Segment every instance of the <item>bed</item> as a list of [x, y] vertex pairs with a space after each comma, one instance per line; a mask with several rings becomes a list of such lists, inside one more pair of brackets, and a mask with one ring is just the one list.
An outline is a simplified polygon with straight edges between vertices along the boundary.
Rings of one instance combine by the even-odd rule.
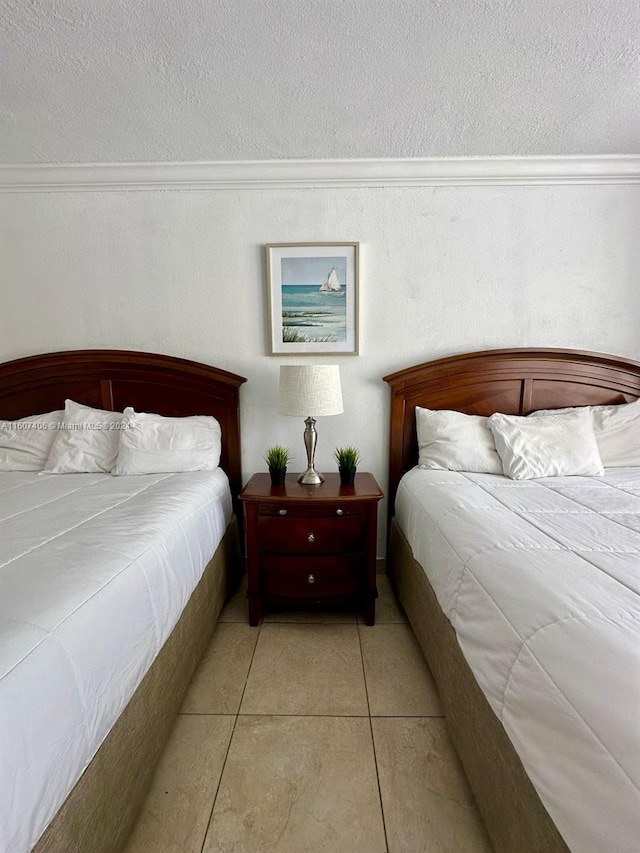
[[[5, 712], [21, 690], [28, 698], [23, 718], [50, 725], [51, 736], [42, 753], [67, 739], [73, 753], [74, 716], [70, 710], [57, 715], [58, 700], [52, 692], [81, 671], [82, 624], [75, 615], [85, 613], [87, 672], [91, 672], [102, 639], [121, 656], [94, 668], [109, 671], [112, 683], [125, 685], [130, 674], [138, 686], [131, 695], [123, 688], [115, 721], [104, 721], [116, 705], [77, 689], [90, 735], [101, 743], [80, 777], [62, 763], [48, 781], [37, 778], [37, 763], [41, 758], [29, 744], [13, 781], [3, 777], [5, 806], [14, 824], [9, 850], [16, 853], [32, 848], [38, 853], [110, 853], [124, 848], [185, 691], [210, 638], [224, 600], [236, 586], [242, 572], [236, 502], [241, 486], [239, 389], [245, 378], [217, 368], [163, 355], [130, 351], [84, 350], [33, 356], [0, 365], [0, 420], [11, 420], [62, 409], [66, 398], [97, 409], [119, 412], [128, 407], [169, 417], [213, 414], [222, 428], [220, 469], [188, 473], [114, 477], [109, 474], [48, 475], [4, 473], [4, 515], [40, 519], [36, 525], [22, 524], [17, 537], [28, 537], [14, 545], [17, 557], [28, 553], [27, 571], [38, 571], [30, 554], [38, 554], [42, 543], [64, 545], [72, 529], [74, 549], [80, 554], [76, 567], [62, 566], [58, 577], [40, 592], [50, 616], [66, 605], [64, 624], [67, 631], [75, 630], [74, 664], [57, 672], [48, 662], [59, 654], [35, 656], [47, 643], [24, 638], [33, 627], [19, 621], [28, 582], [18, 574], [17, 600], [14, 629], [2, 649], [4, 682], [24, 660], [36, 660], [34, 683], [4, 693]], [[129, 590], [118, 600], [118, 584], [128, 574], [111, 561], [142, 566], [144, 606], [137, 605]], [[15, 820], [16, 797], [32, 773], [37, 795], [29, 813]], [[65, 602], [59, 590], [69, 584], [74, 572], [86, 586], [80, 604]], [[152, 631], [157, 648], [134, 664], [139, 643]], [[48, 787], [58, 787], [66, 784], [64, 800], [52, 817]], [[112, 599], [110, 612], [93, 610], [93, 604], [107, 590]], [[89, 561], [107, 572], [104, 578], [82, 573]], [[6, 752], [15, 761], [15, 750], [24, 747], [14, 737]], [[41, 524], [60, 525], [60, 518], [68, 519], [61, 529], [40, 530]], [[125, 530], [139, 537], [133, 545], [122, 535]], [[123, 646], [118, 646], [129, 625], [134, 629]], [[56, 551], [49, 551], [48, 566], [55, 563]], [[85, 736], [77, 719], [78, 742]], [[148, 584], [151, 577], [158, 577], [155, 590]], [[155, 568], [160, 561], [165, 575]], [[100, 731], [108, 724], [106, 738]], [[92, 630], [100, 619], [100, 631]]]
[[[604, 477], [565, 477], [515, 481], [496, 475], [415, 469], [418, 457], [415, 407], [485, 416], [500, 412], [515, 416], [570, 406], [618, 405], [640, 398], [640, 363], [597, 353], [551, 349], [507, 349], [459, 355], [412, 367], [384, 377], [391, 388], [389, 573], [438, 686], [450, 732], [496, 850], [506, 853], [598, 853], [636, 850], [640, 802], [638, 795], [638, 724], [632, 715], [639, 702], [637, 571], [640, 564], [639, 526], [640, 468], [605, 469]], [[546, 654], [538, 645], [530, 671], [551, 670], [526, 687], [515, 666], [523, 666], [533, 638], [554, 633], [539, 628], [569, 626], [580, 607], [580, 630], [562, 633], [560, 644]], [[583, 691], [574, 707], [562, 693], [564, 676], [577, 677], [583, 666], [602, 677], [597, 689]], [[605, 705], [613, 711], [614, 728], [606, 734], [601, 754], [580, 752], [588, 740], [600, 751], [599, 732], [586, 726], [601, 717]], [[520, 627], [519, 647], [512, 633], [514, 602], [538, 606], [537, 622]], [[601, 644], [601, 625], [624, 634], [619, 660], [612, 662], [608, 641]], [[557, 611], [561, 581], [582, 600], [572, 602], [570, 615]], [[505, 668], [501, 696], [491, 691], [487, 670]], [[431, 546], [418, 546], [412, 527], [431, 530]], [[576, 545], [601, 530], [601, 543], [589, 540], [587, 560]], [[593, 499], [603, 497], [611, 512], [602, 522]], [[480, 602], [490, 601], [502, 622], [490, 622]], [[559, 530], [572, 512], [581, 525]], [[592, 602], [581, 599], [593, 586]], [[584, 729], [575, 733], [580, 712]]]

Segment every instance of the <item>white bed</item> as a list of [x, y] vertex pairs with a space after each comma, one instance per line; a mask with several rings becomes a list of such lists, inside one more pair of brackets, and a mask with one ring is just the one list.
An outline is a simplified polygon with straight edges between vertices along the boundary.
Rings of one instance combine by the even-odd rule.
[[0, 473], [0, 571], [3, 577], [0, 610], [0, 755], [4, 791], [0, 800], [0, 850], [13, 852], [30, 850], [95, 754], [169, 636], [199, 580], [210, 557], [217, 550], [233, 513], [227, 476], [220, 470], [117, 478], [107, 474], [44, 475], [33, 473]]
[[[239, 389], [245, 379], [220, 368], [160, 354], [115, 350], [81, 350], [31, 356], [0, 364], [0, 421], [26, 418], [30, 426], [5, 424], [2, 433], [0, 512], [0, 726], [2, 773], [0, 777], [0, 849], [6, 853], [94, 853], [117, 853], [127, 842], [188, 685], [211, 636], [223, 603], [236, 587], [242, 570], [237, 515], [241, 476]], [[113, 432], [127, 419], [127, 442], [113, 442]], [[73, 426], [60, 433], [61, 415]], [[191, 472], [178, 474], [142, 473], [169, 470]]]
[[640, 828], [640, 469], [608, 469], [603, 477], [563, 477], [516, 481], [497, 475], [414, 469], [401, 479], [396, 498], [396, 520], [419, 564], [423, 567], [441, 607], [452, 624], [464, 656], [489, 703], [503, 725], [543, 803], [569, 848], [577, 853], [637, 853]]
[[[629, 712], [638, 705], [639, 669], [637, 651], [637, 575], [640, 562], [637, 475], [623, 468], [640, 465], [640, 431], [637, 426], [640, 395], [640, 362], [609, 354], [552, 348], [518, 348], [459, 354], [408, 367], [385, 377], [391, 389], [389, 480], [390, 530], [387, 569], [437, 684], [450, 733], [495, 848], [499, 853], [620, 853], [630, 842], [635, 853], [638, 800], [638, 728]], [[419, 463], [430, 482], [426, 508], [407, 508], [408, 488], [423, 492], [411, 470]], [[421, 525], [434, 534], [422, 543], [413, 535]], [[487, 477], [449, 475], [449, 471], [485, 472]], [[443, 482], [456, 482], [453, 496], [444, 494]], [[599, 518], [594, 511], [602, 499], [606, 505]], [[400, 497], [395, 501], [402, 477], [407, 474]]]

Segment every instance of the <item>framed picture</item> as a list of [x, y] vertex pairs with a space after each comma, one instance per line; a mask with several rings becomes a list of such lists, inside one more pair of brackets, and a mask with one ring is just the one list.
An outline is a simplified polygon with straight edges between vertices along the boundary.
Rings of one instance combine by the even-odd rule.
[[270, 314], [271, 354], [358, 354], [358, 311], [359, 243], [320, 243], [266, 244], [267, 279]]

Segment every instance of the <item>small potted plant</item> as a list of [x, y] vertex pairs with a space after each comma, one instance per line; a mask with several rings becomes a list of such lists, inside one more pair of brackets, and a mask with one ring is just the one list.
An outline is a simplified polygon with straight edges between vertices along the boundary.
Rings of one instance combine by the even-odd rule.
[[358, 449], [352, 446], [344, 446], [346, 447], [336, 448], [334, 455], [338, 465], [341, 485], [350, 485], [354, 483], [357, 467], [360, 461], [360, 455]]
[[273, 485], [283, 484], [285, 481], [285, 477], [287, 469], [287, 465], [290, 460], [289, 450], [282, 446], [276, 445], [268, 449], [264, 458], [267, 464]]

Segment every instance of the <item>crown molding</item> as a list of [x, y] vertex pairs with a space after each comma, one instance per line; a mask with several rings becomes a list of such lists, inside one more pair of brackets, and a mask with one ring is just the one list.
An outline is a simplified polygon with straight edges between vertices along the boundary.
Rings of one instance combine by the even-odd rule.
[[640, 156], [613, 155], [576, 157], [472, 157], [409, 159], [318, 160], [193, 162], [85, 163], [0, 165], [0, 193], [47, 192], [188, 190], [298, 189], [342, 187], [542, 185], [577, 184], [640, 184]]

